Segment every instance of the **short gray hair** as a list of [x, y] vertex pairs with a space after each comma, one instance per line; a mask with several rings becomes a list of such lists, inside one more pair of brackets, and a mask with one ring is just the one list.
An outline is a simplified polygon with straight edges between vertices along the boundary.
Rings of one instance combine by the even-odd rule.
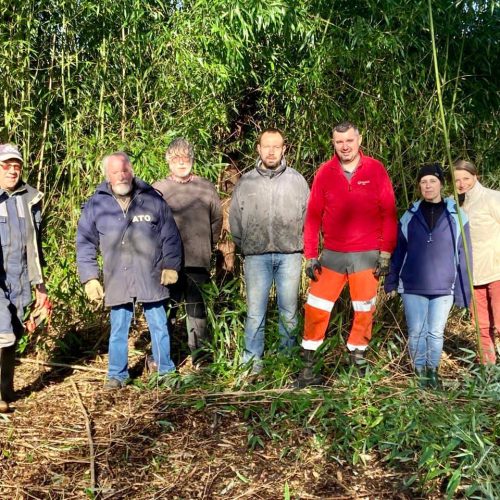
[[187, 151], [187, 154], [191, 160], [194, 160], [194, 149], [192, 144], [185, 138], [180, 137], [173, 140], [169, 145], [165, 153], [165, 159], [168, 161], [173, 155], [173, 153], [183, 151]]
[[[121, 151], [116, 151], [118, 152], [115, 152], [105, 156], [102, 160], [102, 164], [101, 166], [102, 170], [102, 174], [106, 177], [107, 177], [107, 168], [109, 160], [114, 157], [120, 158], [127, 164], [132, 168], [131, 162], [129, 157], [125, 152]], [[132, 171], [133, 173], [133, 168]]]
[[353, 123], [349, 121], [343, 121], [335, 126], [333, 129], [333, 132], [341, 133], [345, 133], [346, 132], [350, 129], [354, 129], [359, 135], [360, 132], [357, 126]]

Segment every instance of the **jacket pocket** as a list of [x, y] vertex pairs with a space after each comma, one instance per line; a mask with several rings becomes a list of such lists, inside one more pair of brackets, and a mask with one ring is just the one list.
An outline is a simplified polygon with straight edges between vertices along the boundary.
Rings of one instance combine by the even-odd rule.
[[0, 216], [0, 239], [2, 247], [7, 246], [10, 244], [9, 238], [8, 224], [7, 217], [5, 216]]

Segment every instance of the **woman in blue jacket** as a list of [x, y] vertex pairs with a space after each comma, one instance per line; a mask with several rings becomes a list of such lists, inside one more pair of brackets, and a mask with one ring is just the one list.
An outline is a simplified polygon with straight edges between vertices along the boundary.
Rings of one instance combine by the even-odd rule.
[[[471, 293], [468, 281], [464, 247], [458, 216], [458, 209], [453, 198], [443, 199], [441, 192], [444, 182], [443, 171], [438, 163], [424, 165], [420, 170], [417, 178], [423, 199], [413, 203], [400, 219], [397, 247], [393, 255], [390, 273], [385, 280], [385, 291], [392, 296], [399, 292], [402, 297], [408, 330], [408, 344], [410, 356], [421, 387], [429, 386], [436, 389], [439, 385], [438, 368], [442, 352], [444, 330], [451, 307], [454, 303], [459, 307], [465, 307], [469, 304]], [[460, 211], [468, 248], [470, 249], [469, 225], [465, 213]]]

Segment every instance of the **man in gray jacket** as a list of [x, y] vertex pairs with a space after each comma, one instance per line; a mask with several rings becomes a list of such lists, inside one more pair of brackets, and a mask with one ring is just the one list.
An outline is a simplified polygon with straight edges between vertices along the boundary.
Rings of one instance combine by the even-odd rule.
[[300, 281], [303, 243], [303, 224], [309, 192], [308, 184], [300, 173], [287, 166], [284, 157], [285, 147], [283, 134], [278, 129], [268, 129], [260, 134], [257, 146], [259, 157], [255, 168], [240, 179], [234, 191], [230, 209], [230, 226], [233, 239], [243, 254], [247, 301], [247, 317], [245, 327], [245, 340], [244, 363], [252, 361], [252, 374], [256, 376], [262, 369], [262, 357], [264, 349], [264, 328], [269, 294], [273, 281], [276, 286], [279, 320], [280, 348], [286, 350], [294, 345], [297, 322], [297, 306]]

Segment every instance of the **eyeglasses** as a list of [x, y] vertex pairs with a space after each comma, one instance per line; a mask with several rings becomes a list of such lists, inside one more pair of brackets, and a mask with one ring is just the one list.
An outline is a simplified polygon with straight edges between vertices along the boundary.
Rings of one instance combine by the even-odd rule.
[[13, 167], [16, 172], [20, 172], [22, 168], [21, 164], [20, 164], [16, 162], [0, 162], [0, 165], [3, 170], [8, 171]]

